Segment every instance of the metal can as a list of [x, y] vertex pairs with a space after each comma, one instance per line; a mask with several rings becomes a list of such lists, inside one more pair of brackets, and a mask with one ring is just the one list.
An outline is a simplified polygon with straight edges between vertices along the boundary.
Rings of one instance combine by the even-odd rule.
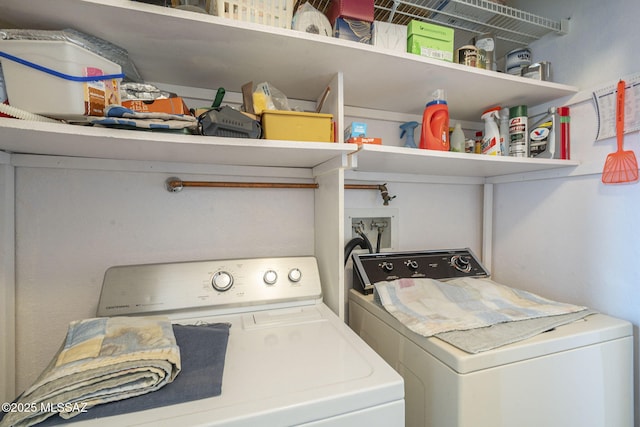
[[509, 108], [509, 155], [515, 157], [529, 157], [529, 143], [528, 120], [528, 115], [527, 106], [522, 105]]
[[472, 39], [472, 43], [479, 49], [483, 49], [485, 52], [485, 69], [496, 71], [495, 42], [495, 36], [491, 33], [485, 33], [477, 36]]
[[476, 67], [478, 59], [478, 49], [474, 46], [470, 45], [466, 45], [456, 50], [456, 62], [467, 66]]
[[526, 66], [521, 69], [521, 75], [524, 77], [535, 79], [543, 81], [551, 81], [551, 63], [547, 61], [543, 61]]
[[486, 57], [486, 51], [483, 49], [478, 48], [478, 53], [477, 57], [476, 66], [477, 68], [486, 69], [486, 62], [487, 64]]
[[511, 51], [506, 54], [505, 59], [505, 71], [510, 74], [519, 75], [521, 74], [521, 69], [526, 66], [531, 65], [531, 50], [526, 47], [524, 48], [518, 48]]

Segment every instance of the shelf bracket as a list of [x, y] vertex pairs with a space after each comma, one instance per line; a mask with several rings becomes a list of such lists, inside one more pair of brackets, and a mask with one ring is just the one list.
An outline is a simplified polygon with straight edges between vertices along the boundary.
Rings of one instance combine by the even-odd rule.
[[389, 23], [393, 23], [394, 18], [398, 7], [400, 3], [400, 1], [396, 0], [393, 3], [393, 5], [390, 10], [389, 15], [388, 21]]
[[560, 29], [558, 32], [558, 34], [563, 35], [565, 35], [569, 33], [570, 27], [570, 19], [568, 18], [562, 18], [560, 22]]

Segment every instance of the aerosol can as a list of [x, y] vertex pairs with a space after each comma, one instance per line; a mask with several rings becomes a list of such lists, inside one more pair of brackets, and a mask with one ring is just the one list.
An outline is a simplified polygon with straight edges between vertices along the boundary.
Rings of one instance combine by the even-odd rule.
[[450, 147], [449, 136], [449, 113], [444, 90], [440, 89], [433, 92], [432, 100], [426, 106], [423, 115], [422, 128], [419, 148], [444, 151], [449, 151]]
[[500, 113], [501, 107], [498, 106], [485, 111], [481, 117], [485, 122], [485, 126], [484, 135], [482, 141], [482, 154], [494, 155], [497, 156], [501, 155], [501, 147], [503, 144], [499, 130], [498, 123], [500, 119]]

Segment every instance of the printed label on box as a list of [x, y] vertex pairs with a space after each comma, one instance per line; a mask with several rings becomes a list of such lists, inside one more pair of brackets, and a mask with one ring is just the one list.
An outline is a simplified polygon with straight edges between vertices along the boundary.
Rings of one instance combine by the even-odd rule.
[[[104, 116], [105, 106], [113, 104], [120, 105], [120, 99], [117, 80], [113, 79], [107, 80], [100, 80], [84, 82], [84, 114], [91, 116]], [[101, 69], [93, 67], [88, 67], [84, 69], [84, 76], [100, 76], [105, 75]]]

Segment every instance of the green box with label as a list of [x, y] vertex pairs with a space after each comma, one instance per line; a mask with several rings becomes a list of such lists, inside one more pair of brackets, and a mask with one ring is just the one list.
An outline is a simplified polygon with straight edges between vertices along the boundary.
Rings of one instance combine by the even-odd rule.
[[454, 29], [413, 19], [409, 24], [407, 30], [407, 52], [416, 54], [427, 57], [453, 62], [454, 42]]

